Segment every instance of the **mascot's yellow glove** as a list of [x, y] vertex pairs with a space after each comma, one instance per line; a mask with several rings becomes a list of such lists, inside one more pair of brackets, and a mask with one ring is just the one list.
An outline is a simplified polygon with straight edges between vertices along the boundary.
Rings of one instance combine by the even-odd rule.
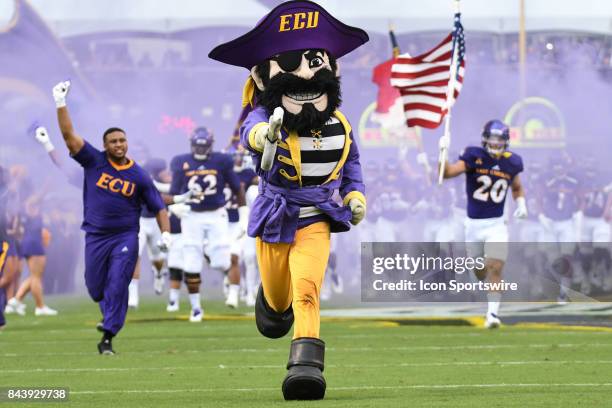
[[366, 212], [366, 206], [359, 200], [354, 198], [349, 201], [349, 206], [351, 210], [352, 214], [352, 218], [350, 222], [354, 225], [358, 224], [364, 219]]

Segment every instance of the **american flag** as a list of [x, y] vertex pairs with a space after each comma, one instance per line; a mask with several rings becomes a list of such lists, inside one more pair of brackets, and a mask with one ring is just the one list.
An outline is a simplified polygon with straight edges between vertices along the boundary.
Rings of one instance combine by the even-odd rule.
[[[439, 126], [448, 110], [453, 104], [460, 92], [464, 76], [465, 60], [464, 62], [465, 48], [464, 34], [460, 19], [460, 13], [456, 13], [454, 19], [454, 30], [440, 43], [433, 49], [419, 56], [412, 57], [408, 54], [399, 55], [392, 67], [391, 78], [391, 85], [399, 89], [403, 102], [405, 115], [408, 127], [417, 126], [433, 129]], [[451, 100], [447, 107], [447, 95], [450, 85], [451, 67], [453, 50], [457, 51], [457, 74]]]

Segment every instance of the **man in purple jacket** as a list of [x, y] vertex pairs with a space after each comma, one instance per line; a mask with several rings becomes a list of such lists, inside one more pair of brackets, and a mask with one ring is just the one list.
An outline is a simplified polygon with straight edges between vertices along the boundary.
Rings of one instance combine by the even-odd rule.
[[[250, 105], [253, 109], [245, 119], [240, 131], [241, 142], [253, 155], [260, 181], [259, 195], [252, 206], [248, 234], [257, 239], [257, 256], [262, 282], [255, 307], [257, 328], [265, 337], [276, 338], [284, 336], [295, 322], [287, 373], [281, 389], [286, 400], [324, 398], [326, 384], [323, 375], [325, 343], [319, 338], [320, 320], [319, 295], [330, 252], [330, 232], [344, 232], [364, 218], [366, 206], [358, 149], [350, 125], [338, 108], [340, 101], [340, 85], [336, 60], [368, 41], [368, 36], [363, 30], [343, 24], [318, 5], [308, 1], [290, 1], [277, 6], [247, 34], [215, 48], [208, 56], [228, 64], [244, 67], [251, 71], [244, 90], [244, 106]], [[331, 198], [338, 189], [343, 202], [339, 204]]]
[[63, 138], [72, 158], [82, 166], [84, 172], [83, 193], [84, 216], [81, 228], [86, 232], [85, 245], [85, 282], [91, 298], [98, 303], [103, 316], [101, 328], [103, 336], [97, 348], [100, 354], [113, 356], [112, 339], [124, 325], [128, 304], [128, 286], [132, 278], [138, 255], [138, 245], [139, 219], [142, 206], [154, 213], [161, 231], [161, 249], [166, 251], [171, 242], [168, 216], [164, 203], [149, 174], [126, 155], [128, 147], [126, 132], [119, 128], [110, 128], [103, 133], [104, 150], [98, 150], [76, 133], [66, 105], [66, 100], [70, 85], [69, 80], [58, 84], [52, 89], [57, 109], [58, 122]]

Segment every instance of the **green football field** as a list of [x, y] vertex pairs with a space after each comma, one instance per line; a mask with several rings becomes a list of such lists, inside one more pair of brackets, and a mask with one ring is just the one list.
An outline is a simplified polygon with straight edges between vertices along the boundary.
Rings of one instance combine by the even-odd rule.
[[147, 298], [137, 311], [128, 313], [128, 322], [114, 343], [117, 356], [99, 356], [95, 347], [100, 337], [94, 327], [99, 315], [94, 303], [80, 299], [54, 299], [52, 305], [60, 310], [61, 316], [43, 318], [10, 316], [9, 325], [0, 335], [0, 387], [69, 387], [69, 401], [56, 404], [0, 403], [7, 406], [164, 407], [267, 407], [275, 406], [370, 407], [612, 407], [612, 331], [571, 328], [508, 326], [494, 332], [466, 325], [420, 325], [357, 319], [350, 320], [328, 319], [322, 322], [322, 337], [327, 343], [325, 374], [328, 384], [325, 401], [285, 403], [280, 388], [285, 371], [290, 339], [270, 340], [259, 335], [247, 309], [230, 312], [220, 304], [206, 304], [208, 317], [200, 325], [186, 322], [187, 304], [183, 303], [179, 316], [166, 313], [161, 299]]

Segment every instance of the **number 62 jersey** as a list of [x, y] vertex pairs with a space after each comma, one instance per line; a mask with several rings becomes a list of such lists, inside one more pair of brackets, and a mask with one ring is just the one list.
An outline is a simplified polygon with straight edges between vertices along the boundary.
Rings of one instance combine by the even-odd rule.
[[518, 154], [508, 151], [501, 154], [499, 158], [493, 157], [482, 147], [467, 147], [459, 158], [466, 164], [466, 171], [467, 214], [469, 218], [476, 219], [496, 218], [503, 216], [504, 205], [508, 189], [516, 175], [523, 171], [523, 163], [521, 158]]
[[171, 160], [172, 181], [170, 191], [171, 195], [181, 194], [191, 189], [201, 192], [203, 200], [199, 203], [191, 203], [191, 209], [196, 212], [205, 211], [211, 211], [226, 206], [224, 188], [227, 183], [232, 191], [237, 194], [240, 188], [240, 182], [236, 174], [233, 169], [233, 160], [231, 156], [217, 152], [212, 152], [207, 159], [203, 160], [196, 159], [190, 154], [185, 154], [177, 156]]

